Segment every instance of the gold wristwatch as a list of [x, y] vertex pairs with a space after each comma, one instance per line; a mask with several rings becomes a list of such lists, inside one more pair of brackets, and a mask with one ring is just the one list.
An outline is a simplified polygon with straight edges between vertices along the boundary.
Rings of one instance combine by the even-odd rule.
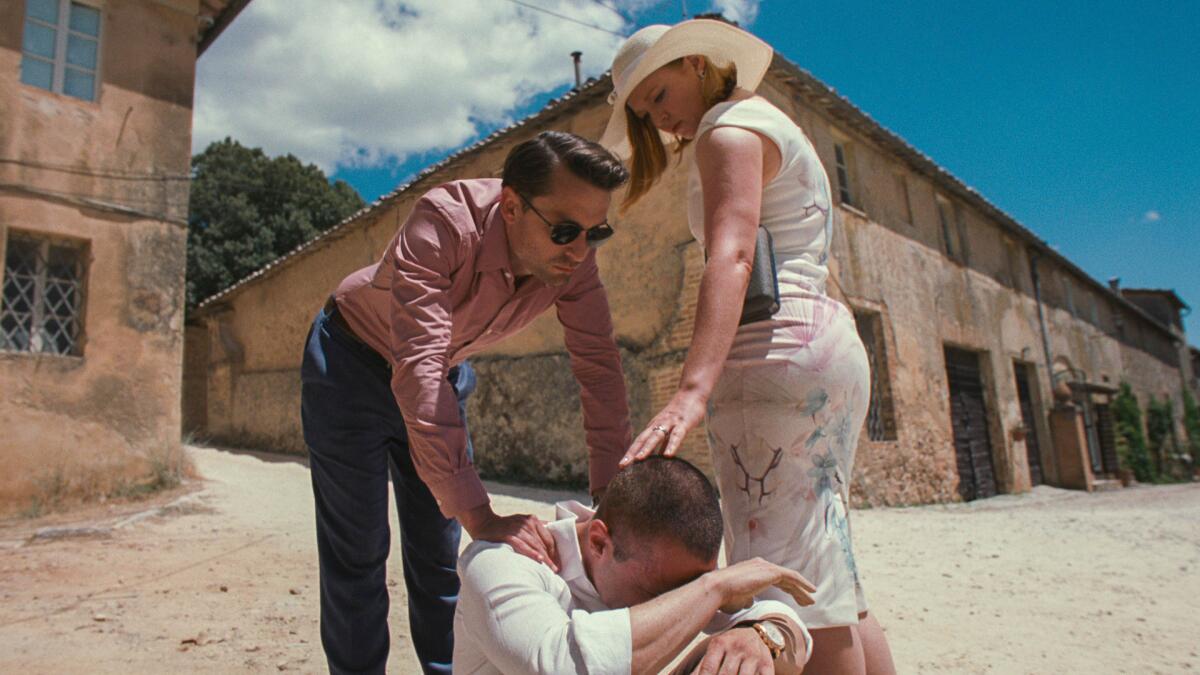
[[752, 624], [753, 629], [757, 632], [759, 636], [770, 651], [773, 660], [777, 660], [787, 644], [782, 631], [773, 623], [767, 621], [760, 621]]

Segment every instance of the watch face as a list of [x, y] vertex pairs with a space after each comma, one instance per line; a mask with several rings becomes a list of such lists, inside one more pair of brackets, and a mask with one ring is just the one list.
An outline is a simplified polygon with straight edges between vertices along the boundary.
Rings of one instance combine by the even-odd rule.
[[764, 621], [758, 624], [761, 628], [766, 637], [776, 644], [777, 648], [782, 649], [786, 643], [782, 631], [773, 623]]

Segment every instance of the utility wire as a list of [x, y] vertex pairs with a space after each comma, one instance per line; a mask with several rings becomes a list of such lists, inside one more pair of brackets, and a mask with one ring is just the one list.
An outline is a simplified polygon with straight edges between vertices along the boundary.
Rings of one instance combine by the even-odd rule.
[[[137, 172], [114, 169], [95, 169], [88, 167], [0, 157], [0, 163], [99, 178], [105, 178], [122, 181], [187, 182], [194, 184], [201, 178], [197, 175], [165, 173]], [[223, 179], [215, 181], [223, 187], [236, 187], [245, 192], [289, 195], [296, 194], [296, 190], [281, 188], [273, 188], [251, 182]], [[125, 201], [139, 201], [154, 204], [161, 203], [158, 197], [139, 197], [129, 196], [121, 198]], [[81, 197], [89, 196], [78, 193], [61, 193]], [[325, 178], [332, 188], [335, 182]]]
[[79, 206], [126, 215], [162, 221], [181, 227], [186, 227], [188, 222], [171, 218], [164, 213], [147, 211], [118, 203], [110, 202], [95, 198], [74, 193], [40, 189], [18, 184], [0, 183], [0, 191], [12, 191], [59, 200]]
[[143, 172], [120, 169], [108, 169], [55, 163], [24, 159], [0, 157], [0, 164], [10, 164], [32, 168], [49, 170], [88, 176], [128, 180], [167, 181], [175, 180], [180, 181], [190, 180], [191, 176], [187, 174], [182, 174], [158, 172]]
[[592, 2], [611, 11], [615, 14], [623, 19], [624, 21], [632, 23], [632, 19], [619, 9], [616, 7], [601, 0], [592, 0]]
[[507, 0], [511, 3], [544, 13], [569, 22], [623, 38], [628, 36], [621, 33], [604, 28], [595, 24], [585, 22], [566, 15], [562, 14], [519, 0]]

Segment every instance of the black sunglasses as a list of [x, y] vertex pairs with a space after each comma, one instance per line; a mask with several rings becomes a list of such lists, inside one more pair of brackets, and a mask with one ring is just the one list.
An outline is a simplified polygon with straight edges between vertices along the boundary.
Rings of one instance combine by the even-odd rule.
[[550, 222], [524, 195], [517, 193], [521, 200], [550, 227], [550, 238], [553, 243], [562, 246], [570, 244], [583, 232], [587, 243], [590, 248], [597, 248], [611, 237], [614, 233], [613, 228], [608, 224], [607, 220], [590, 228], [585, 228], [574, 221], [566, 220], [556, 224]]

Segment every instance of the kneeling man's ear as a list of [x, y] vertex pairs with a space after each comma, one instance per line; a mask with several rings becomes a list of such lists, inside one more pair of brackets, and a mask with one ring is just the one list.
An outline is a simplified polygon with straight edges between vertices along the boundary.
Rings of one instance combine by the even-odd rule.
[[587, 540], [586, 544], [596, 556], [602, 556], [611, 550], [613, 543], [607, 524], [601, 520], [593, 518], [588, 524], [586, 536]]

